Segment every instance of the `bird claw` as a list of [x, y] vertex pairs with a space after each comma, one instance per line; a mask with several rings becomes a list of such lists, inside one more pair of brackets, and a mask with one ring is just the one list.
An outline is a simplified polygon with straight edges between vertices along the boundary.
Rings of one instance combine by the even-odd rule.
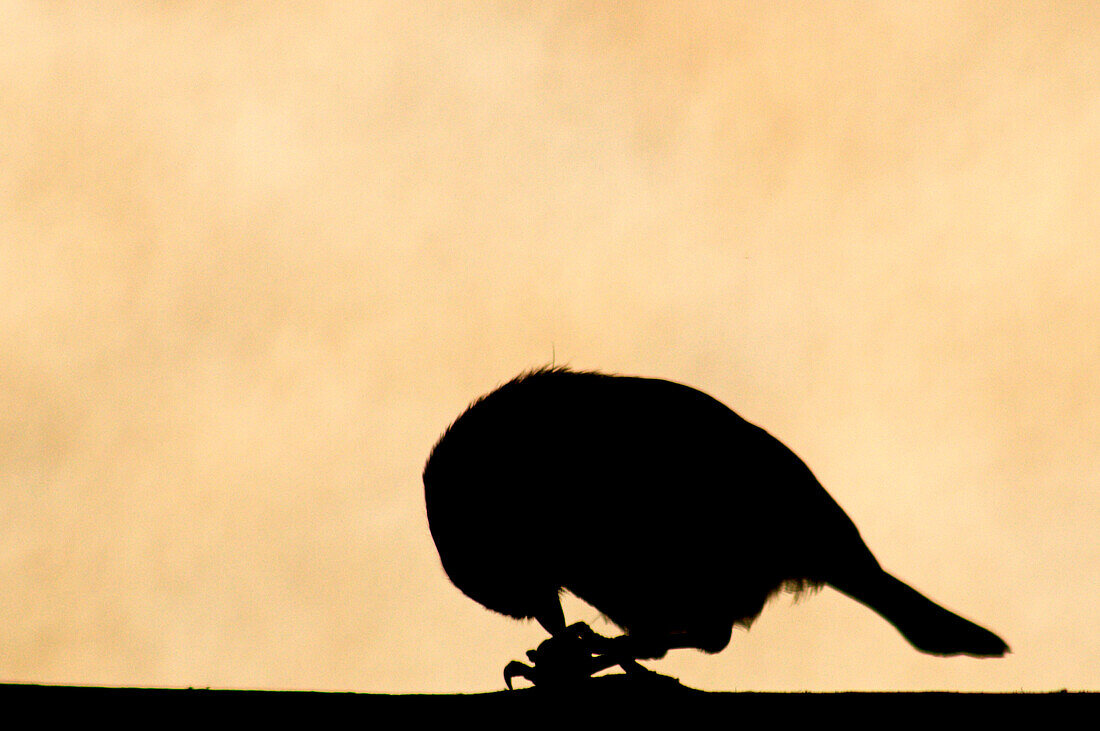
[[[504, 678], [506, 685], [509, 690], [513, 690], [512, 680], [517, 677], [522, 677], [535, 684], [535, 668], [518, 661], [513, 660], [506, 665], [504, 669]], [[535, 652], [531, 651], [528, 654]]]

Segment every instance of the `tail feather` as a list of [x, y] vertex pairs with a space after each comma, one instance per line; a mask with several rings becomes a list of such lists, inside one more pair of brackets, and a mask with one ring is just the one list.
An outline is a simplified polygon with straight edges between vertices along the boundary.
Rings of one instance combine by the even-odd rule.
[[829, 582], [839, 590], [866, 605], [891, 623], [917, 650], [934, 655], [967, 655], [979, 657], [1000, 657], [1011, 650], [1000, 637], [986, 629], [949, 611], [928, 599], [911, 587], [884, 571], [875, 571], [862, 575], [857, 579], [850, 578], [839, 582]]

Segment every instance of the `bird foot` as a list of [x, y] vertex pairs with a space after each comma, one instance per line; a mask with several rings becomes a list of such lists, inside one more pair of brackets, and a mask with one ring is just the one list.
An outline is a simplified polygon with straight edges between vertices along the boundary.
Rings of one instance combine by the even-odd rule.
[[520, 676], [536, 686], [553, 687], [574, 687], [586, 681], [594, 674], [618, 665], [636, 681], [664, 677], [638, 663], [635, 655], [630, 654], [623, 642], [624, 637], [611, 638], [600, 635], [582, 621], [567, 627], [525, 654], [532, 665], [516, 661], [509, 662], [504, 669], [504, 679], [508, 688], [512, 690], [512, 681]]
[[536, 686], [559, 687], [580, 684], [593, 674], [618, 662], [606, 663], [598, 653], [601, 645], [609, 639], [596, 634], [586, 623], [577, 623], [567, 627], [543, 642], [535, 649], [525, 653], [532, 666], [515, 660], [509, 663], [504, 670], [504, 679], [508, 688], [512, 690], [512, 680], [517, 677], [525, 678]]

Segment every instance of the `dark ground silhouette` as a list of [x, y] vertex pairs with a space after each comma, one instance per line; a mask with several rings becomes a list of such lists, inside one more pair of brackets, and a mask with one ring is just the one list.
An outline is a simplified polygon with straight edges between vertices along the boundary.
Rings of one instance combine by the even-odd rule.
[[[9, 718], [85, 726], [92, 717], [112, 725], [139, 728], [162, 725], [167, 721], [221, 728], [240, 723], [242, 727], [301, 728], [344, 724], [348, 719], [366, 725], [388, 721], [452, 729], [458, 721], [505, 727], [546, 719], [541, 725], [581, 724], [581, 728], [620, 727], [625, 723], [647, 728], [698, 726], [697, 719], [739, 721], [758, 719], [760, 714], [781, 727], [819, 718], [842, 720], [849, 726], [875, 728], [902, 718], [909, 722], [961, 725], [971, 717], [985, 729], [994, 724], [1050, 723], [1051, 718], [1072, 718], [1069, 713], [1094, 710], [1098, 694], [1066, 692], [977, 694], [966, 693], [709, 693], [672, 684], [658, 685], [620, 674], [596, 677], [567, 690], [539, 687], [487, 693], [448, 695], [397, 695], [338, 692], [83, 687], [0, 684], [0, 700]], [[382, 711], [404, 715], [384, 717]]]
[[[435, 445], [423, 474], [429, 524], [446, 573], [461, 591], [495, 612], [517, 618], [535, 618], [552, 637], [527, 655], [533, 666], [514, 661], [504, 670], [507, 683], [520, 675], [539, 685], [576, 684], [601, 669], [620, 664], [627, 673], [644, 674], [635, 659], [659, 658], [672, 648], [695, 648], [714, 654], [727, 646], [734, 624], [749, 626], [771, 595], [782, 590], [803, 591], [827, 584], [871, 608], [896, 627], [917, 650], [936, 655], [1002, 656], [1009, 648], [997, 635], [939, 606], [881, 568], [850, 519], [791, 450], [708, 395], [678, 383], [553, 368], [526, 373], [473, 403]], [[617, 638], [603, 638], [582, 624], [566, 626], [558, 597], [564, 588], [592, 605], [627, 633]]]

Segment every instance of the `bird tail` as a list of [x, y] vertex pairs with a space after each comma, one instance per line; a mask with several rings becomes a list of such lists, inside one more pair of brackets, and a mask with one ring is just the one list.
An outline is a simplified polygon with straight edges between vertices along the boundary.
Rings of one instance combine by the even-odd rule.
[[1001, 657], [1010, 650], [1006, 643], [995, 634], [953, 613], [930, 600], [908, 585], [886, 572], [879, 570], [865, 573], [857, 579], [853, 578], [839, 582], [829, 582], [839, 590], [869, 607], [895, 626], [902, 635], [919, 651], [936, 655], [967, 655], [979, 657]]

